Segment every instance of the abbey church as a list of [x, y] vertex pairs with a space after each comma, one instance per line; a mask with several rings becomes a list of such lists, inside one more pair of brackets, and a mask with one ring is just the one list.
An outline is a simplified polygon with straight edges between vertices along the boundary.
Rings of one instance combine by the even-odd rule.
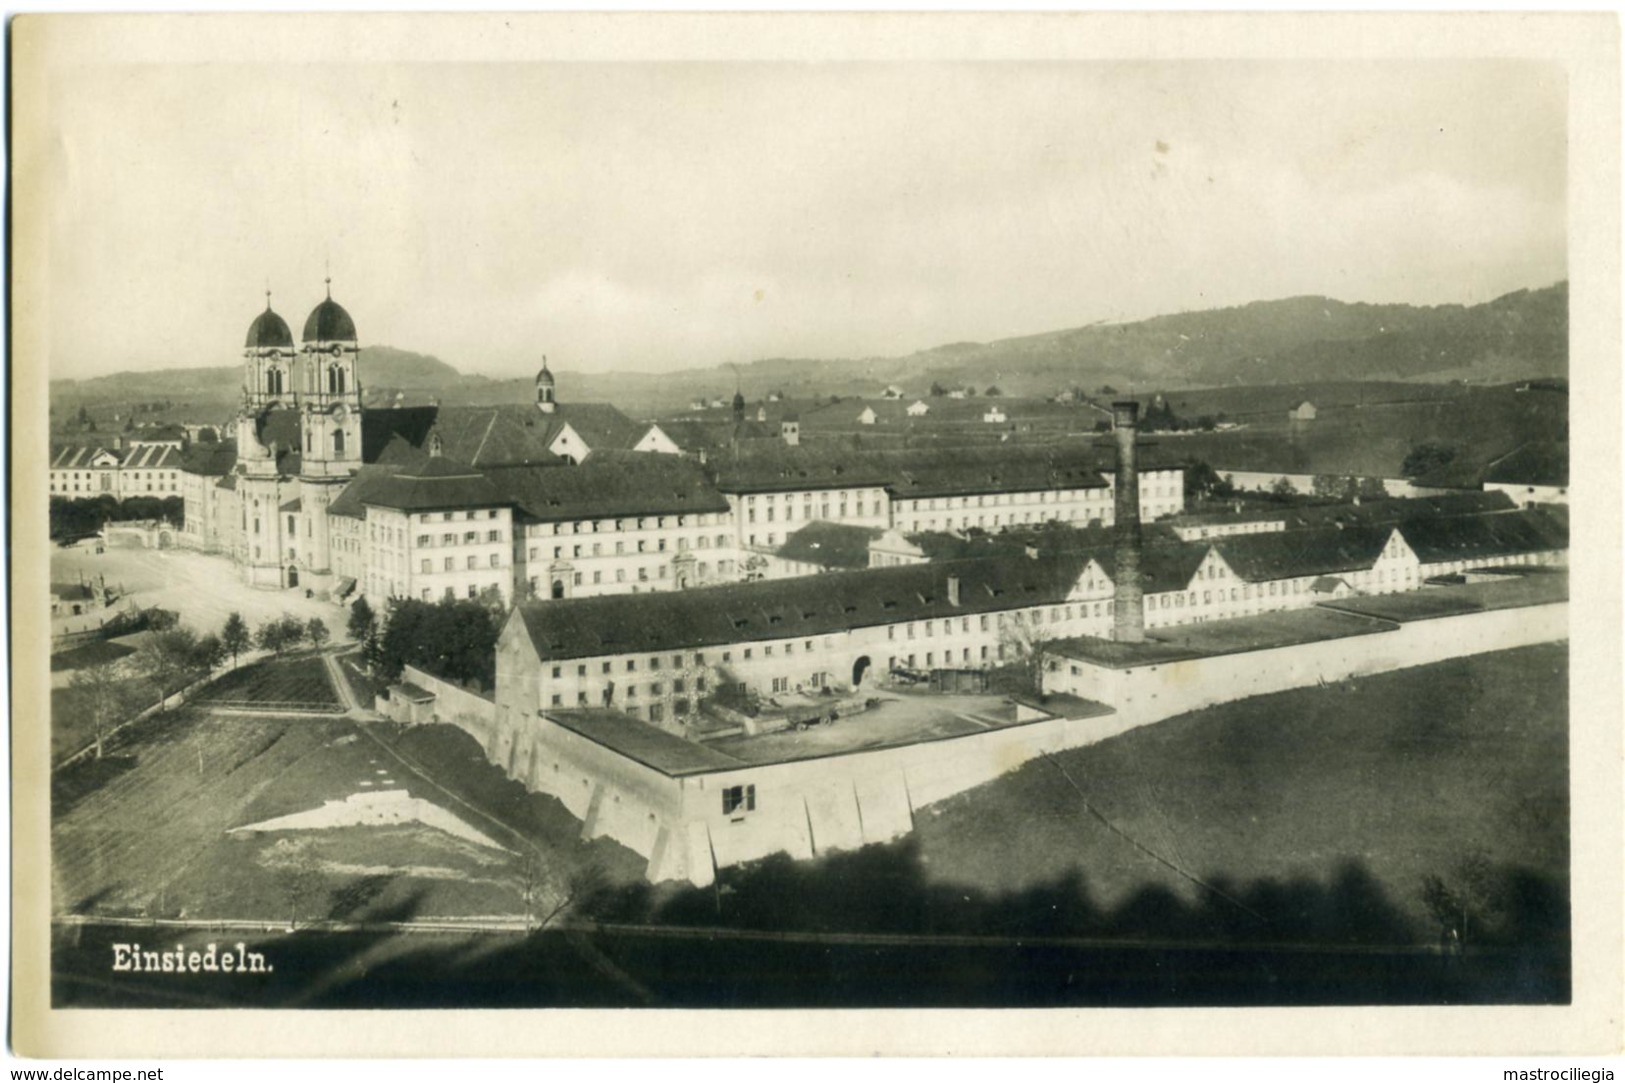
[[[513, 491], [537, 489], [532, 470], [573, 467], [620, 452], [622, 473], [651, 474], [623, 462], [633, 450], [675, 452], [679, 449], [650, 425], [640, 426], [610, 404], [561, 405], [553, 373], [542, 363], [533, 401], [497, 406], [441, 406], [374, 409], [363, 407], [356, 324], [329, 293], [308, 315], [297, 343], [287, 322], [268, 305], [249, 325], [242, 356], [242, 403], [234, 424], [235, 441], [197, 446], [182, 465], [186, 545], [230, 555], [250, 584], [271, 589], [320, 585], [346, 595], [358, 586], [366, 593], [422, 597], [473, 596], [490, 586], [508, 599], [531, 586], [521, 537], [515, 537], [514, 509], [524, 501], [497, 489], [486, 474], [497, 469]], [[409, 543], [400, 525], [382, 526], [391, 514], [416, 510], [420, 526], [430, 515], [442, 526], [457, 521], [459, 528], [414, 533]], [[686, 462], [640, 456], [640, 465], [681, 485], [693, 482]], [[405, 550], [427, 548], [430, 541], [437, 552], [406, 567]], [[561, 568], [566, 589], [576, 584], [567, 561]]]
[[[729, 451], [707, 460], [708, 445], [681, 444], [656, 423], [635, 421], [610, 404], [564, 402], [545, 358], [524, 401], [484, 406], [367, 407], [361, 391], [357, 324], [329, 292], [309, 313], [298, 341], [270, 304], [249, 325], [242, 356], [242, 402], [229, 441], [192, 446], [182, 460], [179, 484], [186, 511], [181, 544], [230, 556], [248, 583], [267, 589], [318, 589], [342, 600], [360, 593], [378, 604], [393, 598], [551, 599], [656, 593], [786, 574], [801, 564], [785, 556], [803, 549], [860, 551], [885, 531], [996, 531], [1045, 523], [1110, 526], [1119, 515], [1109, 451], [1087, 444], [877, 450], [836, 441], [803, 442], [795, 430], [747, 441], [742, 398], [721, 430]], [[1147, 463], [1137, 476], [1139, 515], [1148, 523], [1184, 510], [1183, 471], [1177, 463]]]

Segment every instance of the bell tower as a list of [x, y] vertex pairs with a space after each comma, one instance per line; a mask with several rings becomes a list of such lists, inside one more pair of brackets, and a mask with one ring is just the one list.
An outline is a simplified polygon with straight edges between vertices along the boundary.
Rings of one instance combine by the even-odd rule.
[[257, 413], [273, 405], [295, 405], [294, 372], [298, 356], [288, 324], [270, 307], [270, 290], [266, 290], [266, 309], [252, 322], [247, 334], [243, 353], [244, 365], [244, 406], [246, 412]]
[[332, 568], [329, 508], [361, 465], [363, 452], [362, 399], [357, 370], [359, 350], [355, 325], [348, 312], [331, 297], [331, 278], [326, 279], [326, 297], [309, 315], [302, 331], [300, 387], [300, 504], [295, 525], [300, 535], [299, 565], [318, 573]]
[[548, 367], [545, 355], [543, 365], [536, 377], [536, 402], [538, 407], [542, 412], [550, 414], [556, 412], [557, 407], [555, 379]]
[[300, 351], [299, 400], [301, 407], [301, 477], [348, 478], [362, 463], [361, 390], [357, 372], [359, 350], [353, 320], [344, 308], [332, 299], [329, 277], [326, 298], [311, 312], [304, 326]]

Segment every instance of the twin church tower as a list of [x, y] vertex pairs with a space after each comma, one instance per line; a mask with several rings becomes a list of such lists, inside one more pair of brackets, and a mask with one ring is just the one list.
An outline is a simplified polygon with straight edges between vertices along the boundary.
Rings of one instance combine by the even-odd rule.
[[349, 476], [361, 462], [361, 390], [357, 372], [358, 344], [354, 322], [346, 310], [332, 299], [329, 279], [328, 294], [306, 319], [300, 344], [296, 346], [287, 323], [268, 305], [249, 327], [245, 348], [243, 420], [259, 417], [275, 406], [298, 411], [300, 426], [299, 452], [304, 476]]
[[300, 570], [325, 571], [333, 567], [327, 510], [362, 464], [363, 442], [361, 388], [357, 369], [359, 353], [355, 324], [348, 312], [332, 299], [330, 278], [326, 298], [309, 313], [297, 346], [287, 323], [271, 307], [268, 292], [266, 309], [252, 322], [245, 340], [243, 402], [236, 423], [241, 542], [239, 552], [251, 584], [269, 587], [297, 587]]

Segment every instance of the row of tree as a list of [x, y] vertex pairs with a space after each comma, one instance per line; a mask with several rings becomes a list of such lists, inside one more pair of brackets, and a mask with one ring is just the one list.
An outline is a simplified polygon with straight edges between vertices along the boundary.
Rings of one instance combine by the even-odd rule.
[[162, 520], [178, 527], [184, 522], [184, 500], [179, 496], [160, 497], [134, 496], [121, 500], [109, 493], [97, 496], [82, 498], [51, 497], [49, 507], [49, 535], [53, 541], [93, 535], [107, 523], [142, 520]]
[[[975, 397], [978, 393], [974, 386], [967, 385], [962, 388], [954, 389], [934, 381], [930, 387], [929, 394], [933, 397], [946, 397], [950, 395], [956, 390], [961, 391], [965, 397]], [[990, 385], [982, 394], [986, 397], [1000, 397], [1003, 393], [997, 385]]]
[[408, 664], [443, 679], [471, 686], [481, 692], [494, 686], [496, 641], [500, 630], [500, 597], [495, 607], [488, 601], [446, 598], [433, 603], [414, 599], [391, 599], [381, 622], [364, 597], [353, 604], [347, 631], [363, 645], [363, 658], [372, 670], [390, 681], [397, 678]]
[[76, 670], [70, 680], [70, 702], [93, 726], [96, 758], [103, 757], [105, 736], [115, 724], [137, 712], [156, 695], [160, 710], [173, 693], [209, 675], [229, 657], [234, 668], [240, 656], [256, 645], [278, 656], [305, 641], [318, 650], [331, 637], [325, 622], [316, 616], [305, 622], [287, 614], [266, 621], [254, 632], [238, 612], [229, 614], [220, 632], [201, 634], [178, 624], [178, 613], [156, 607], [142, 611], [140, 619], [150, 633], [133, 658], [102, 661]]

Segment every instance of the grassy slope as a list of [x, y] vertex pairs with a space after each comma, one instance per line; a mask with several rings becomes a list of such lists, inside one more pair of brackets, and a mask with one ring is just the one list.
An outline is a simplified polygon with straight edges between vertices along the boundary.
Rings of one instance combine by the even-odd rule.
[[[1428, 926], [1417, 893], [1423, 875], [1447, 871], [1469, 851], [1480, 851], [1496, 865], [1526, 868], [1567, 886], [1568, 838], [1566, 647], [1549, 646], [1485, 655], [1333, 686], [1278, 694], [1184, 715], [1057, 758], [1098, 809], [1145, 845], [1204, 877], [1256, 889], [1259, 881], [1328, 883], [1350, 863], [1362, 865], [1421, 934]], [[944, 802], [917, 818], [917, 835], [929, 879], [1007, 894], [1078, 871], [1097, 903], [1113, 907], [1147, 886], [1162, 885], [1190, 898], [1197, 889], [1102, 827], [1082, 810], [1080, 797], [1051, 762], [1040, 760], [999, 781]]]

